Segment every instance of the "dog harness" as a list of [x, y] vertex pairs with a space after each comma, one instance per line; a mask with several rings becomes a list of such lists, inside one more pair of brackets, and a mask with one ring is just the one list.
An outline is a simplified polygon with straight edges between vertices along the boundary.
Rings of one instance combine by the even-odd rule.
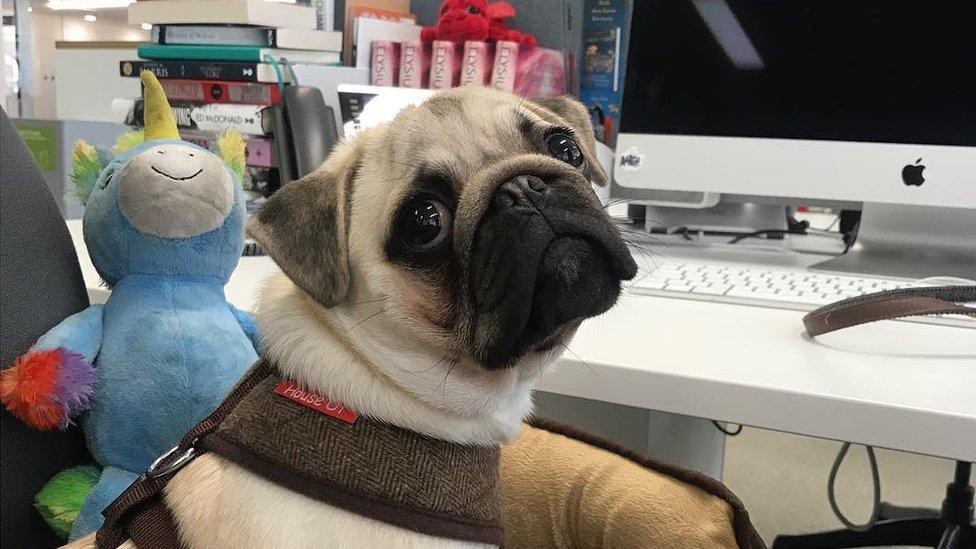
[[114, 549], [130, 538], [139, 549], [182, 549], [177, 525], [161, 490], [180, 469], [207, 451], [214, 453], [271, 482], [334, 507], [412, 531], [437, 537], [497, 545], [504, 543], [499, 500], [497, 446], [471, 446], [439, 440], [367, 418], [281, 378], [274, 366], [261, 359], [210, 416], [193, 428], [174, 449], [163, 456], [103, 512], [106, 521], [95, 537], [100, 549]]

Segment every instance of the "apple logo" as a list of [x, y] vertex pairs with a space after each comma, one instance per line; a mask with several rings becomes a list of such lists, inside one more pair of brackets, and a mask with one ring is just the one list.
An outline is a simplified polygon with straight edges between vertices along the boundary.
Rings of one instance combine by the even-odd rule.
[[920, 186], [924, 183], [925, 179], [922, 173], [926, 166], [919, 164], [923, 160], [919, 158], [914, 162], [916, 163], [904, 166], [902, 172], [902, 180], [906, 186]]

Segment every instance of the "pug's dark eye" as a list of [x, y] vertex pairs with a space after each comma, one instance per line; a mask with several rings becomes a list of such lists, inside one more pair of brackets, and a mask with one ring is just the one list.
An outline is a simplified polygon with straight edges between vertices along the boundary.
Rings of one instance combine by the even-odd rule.
[[398, 215], [395, 227], [395, 234], [408, 246], [416, 250], [432, 250], [446, 241], [452, 226], [452, 213], [445, 204], [436, 198], [430, 196], [420, 195], [407, 202]]
[[552, 156], [573, 166], [578, 168], [584, 163], [584, 157], [581, 150], [575, 141], [570, 137], [563, 133], [555, 133], [548, 136], [546, 140], [548, 150]]

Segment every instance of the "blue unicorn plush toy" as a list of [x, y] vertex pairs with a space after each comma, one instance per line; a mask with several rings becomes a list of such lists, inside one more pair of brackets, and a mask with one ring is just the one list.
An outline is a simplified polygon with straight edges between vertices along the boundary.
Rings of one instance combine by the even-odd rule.
[[84, 236], [93, 264], [112, 292], [107, 302], [72, 315], [43, 335], [26, 354], [1, 374], [0, 400], [16, 416], [38, 429], [66, 428], [79, 416], [90, 450], [100, 466], [84, 466], [61, 472], [40, 491], [34, 503], [55, 530], [74, 539], [97, 529], [102, 521], [101, 512], [158, 457], [177, 444], [182, 435], [211, 412], [257, 358], [258, 337], [252, 319], [228, 303], [222, 290], [240, 259], [244, 241], [245, 208], [239, 179], [244, 165], [244, 143], [239, 135], [226, 135], [218, 140], [217, 154], [181, 140], [160, 83], [152, 74], [144, 71], [145, 129], [122, 137], [115, 147], [115, 159], [83, 142], [76, 143], [74, 179], [85, 205]]

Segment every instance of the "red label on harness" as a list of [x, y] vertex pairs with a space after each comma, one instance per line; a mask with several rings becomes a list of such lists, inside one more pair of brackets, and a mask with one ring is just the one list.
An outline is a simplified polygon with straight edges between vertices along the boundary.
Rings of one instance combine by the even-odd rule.
[[343, 406], [325, 397], [304, 389], [297, 384], [291, 381], [286, 380], [279, 383], [275, 389], [275, 393], [294, 402], [332, 417], [334, 417], [350, 424], [354, 423], [358, 417], [358, 413]]

